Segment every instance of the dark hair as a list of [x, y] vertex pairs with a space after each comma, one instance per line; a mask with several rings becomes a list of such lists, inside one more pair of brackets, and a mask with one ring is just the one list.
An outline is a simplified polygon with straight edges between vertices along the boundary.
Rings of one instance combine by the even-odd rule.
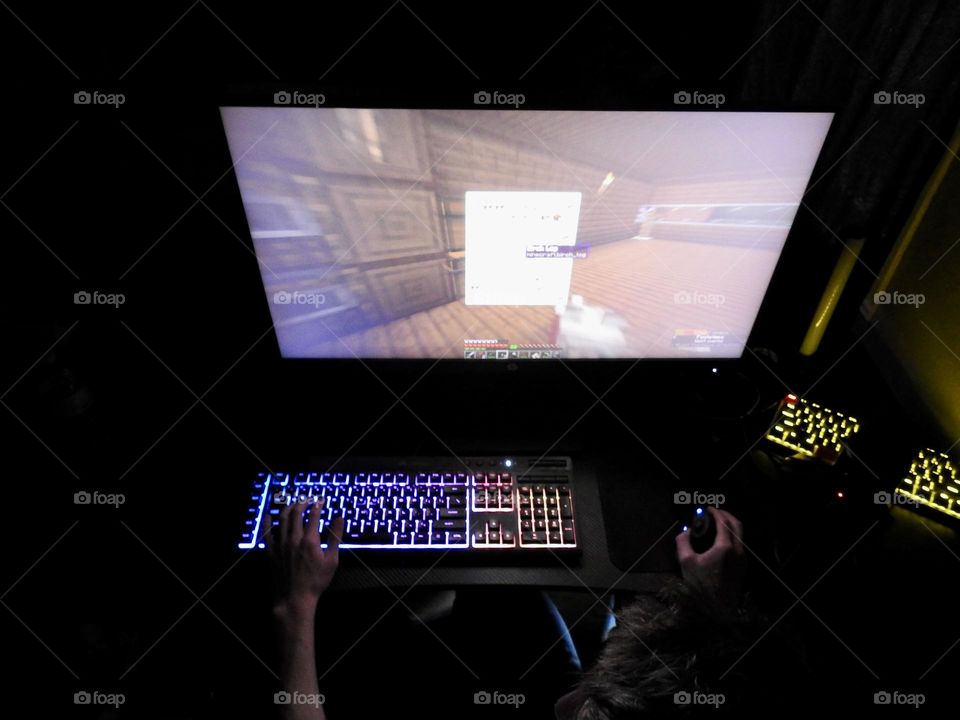
[[[672, 583], [657, 597], [647, 596], [633, 602], [618, 613], [617, 622], [595, 666], [585, 674], [579, 691], [587, 697], [577, 717], [581, 720], [619, 720], [641, 716], [684, 717], [710, 703], [720, 710], [737, 713], [749, 707], [769, 711], [786, 704], [794, 710], [802, 700], [795, 691], [807, 685], [811, 675], [800, 643], [783, 630], [780, 623], [770, 624], [747, 600], [738, 607], [724, 606], [713, 596], [681, 582]], [[697, 695], [690, 703], [682, 702]]]

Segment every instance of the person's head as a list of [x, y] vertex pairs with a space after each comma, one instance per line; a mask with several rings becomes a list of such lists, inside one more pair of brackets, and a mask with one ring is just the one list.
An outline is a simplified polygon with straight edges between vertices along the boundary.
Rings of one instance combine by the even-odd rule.
[[623, 610], [595, 667], [585, 675], [582, 688], [588, 698], [578, 714], [579, 720], [620, 720], [639, 717], [684, 717], [709, 708], [739, 715], [749, 708], [767, 712], [786, 705], [793, 709], [802, 701], [796, 694], [807, 687], [810, 674], [798, 645], [780, 627], [772, 626], [752, 612], [718, 603], [714, 596], [688, 583], [676, 583], [665, 590], [660, 599], [634, 603]]

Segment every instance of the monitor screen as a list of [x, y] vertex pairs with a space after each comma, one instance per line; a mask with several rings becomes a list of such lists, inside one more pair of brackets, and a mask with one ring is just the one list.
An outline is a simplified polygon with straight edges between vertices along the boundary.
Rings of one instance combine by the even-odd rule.
[[292, 358], [367, 358], [517, 360], [620, 358], [737, 358], [741, 355], [830, 125], [832, 113], [433, 110], [296, 107], [222, 107], [225, 130], [282, 357]]

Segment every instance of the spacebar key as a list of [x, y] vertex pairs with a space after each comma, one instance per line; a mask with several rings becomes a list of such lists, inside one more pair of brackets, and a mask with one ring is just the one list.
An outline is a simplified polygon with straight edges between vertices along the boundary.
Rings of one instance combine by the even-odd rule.
[[393, 533], [385, 532], [370, 532], [368, 533], [348, 533], [344, 538], [345, 542], [350, 544], [367, 545], [395, 545], [395, 537]]

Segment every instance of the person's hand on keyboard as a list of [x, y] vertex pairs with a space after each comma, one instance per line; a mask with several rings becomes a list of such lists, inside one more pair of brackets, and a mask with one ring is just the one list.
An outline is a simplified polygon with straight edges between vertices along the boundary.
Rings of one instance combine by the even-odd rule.
[[[316, 668], [315, 641], [315, 619], [319, 598], [328, 587], [338, 566], [339, 543], [343, 532], [343, 519], [338, 516], [331, 525], [326, 549], [321, 547], [320, 524], [322, 503], [298, 503], [285, 507], [280, 515], [280, 523], [266, 539], [274, 568], [277, 594], [273, 612], [279, 629], [282, 691], [277, 694], [283, 720], [322, 720], [326, 717], [323, 710], [324, 697], [319, 692]], [[309, 508], [307, 523], [303, 523], [303, 514]]]
[[[320, 596], [330, 584], [338, 566], [339, 544], [343, 531], [343, 518], [337, 517], [331, 525], [326, 549], [322, 549], [319, 529], [323, 506], [322, 500], [311, 504], [304, 502], [289, 505], [280, 513], [280, 523], [267, 541], [275, 572], [277, 597], [275, 605], [290, 611], [314, 612]], [[301, 518], [308, 511], [306, 524]]]
[[736, 603], [739, 598], [745, 566], [745, 555], [742, 540], [742, 527], [740, 521], [730, 513], [710, 506], [707, 510], [712, 514], [716, 527], [716, 537], [712, 546], [703, 553], [697, 553], [691, 545], [691, 538], [689, 532], [682, 532], [676, 538], [677, 551], [683, 579], [687, 582], [711, 593], [725, 603]]

